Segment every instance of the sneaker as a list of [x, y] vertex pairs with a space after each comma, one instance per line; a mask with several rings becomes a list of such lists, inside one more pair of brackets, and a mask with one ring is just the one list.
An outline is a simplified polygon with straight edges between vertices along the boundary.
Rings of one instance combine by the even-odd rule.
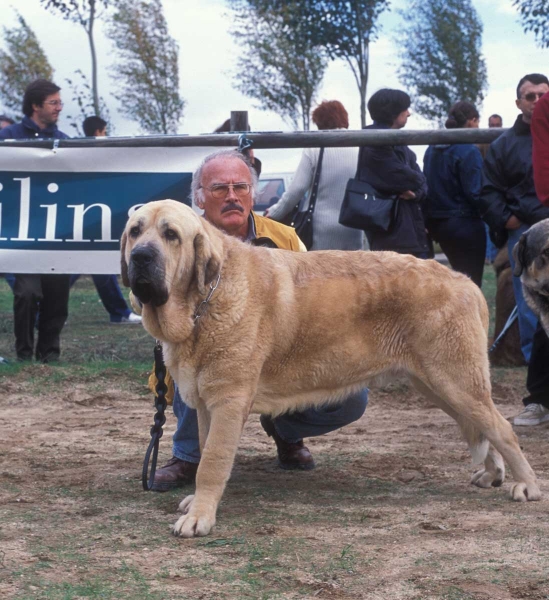
[[542, 405], [537, 403], [532, 403], [527, 405], [521, 413], [514, 418], [514, 425], [523, 426], [533, 426], [541, 424], [545, 422], [549, 422], [549, 410]]
[[114, 325], [125, 324], [140, 324], [142, 321], [142, 317], [132, 312], [130, 312], [130, 314], [126, 317], [121, 317], [120, 320], [113, 320], [111, 319], [110, 323]]

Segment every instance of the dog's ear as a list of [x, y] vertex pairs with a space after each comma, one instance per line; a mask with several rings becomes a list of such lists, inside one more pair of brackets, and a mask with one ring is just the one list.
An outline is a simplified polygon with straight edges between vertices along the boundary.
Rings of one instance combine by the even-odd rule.
[[207, 295], [207, 287], [219, 274], [221, 267], [221, 256], [215, 249], [212, 244], [210, 239], [202, 233], [198, 233], [194, 239], [195, 261], [195, 274], [200, 295]]
[[518, 242], [514, 247], [512, 252], [515, 264], [513, 271], [513, 275], [519, 278], [523, 271], [526, 266], [526, 260], [527, 236], [525, 232], [521, 236]]
[[127, 236], [126, 232], [124, 232], [121, 239], [121, 274], [123, 285], [130, 288], [130, 283], [128, 275], [128, 266], [125, 257], [125, 251], [127, 240]]

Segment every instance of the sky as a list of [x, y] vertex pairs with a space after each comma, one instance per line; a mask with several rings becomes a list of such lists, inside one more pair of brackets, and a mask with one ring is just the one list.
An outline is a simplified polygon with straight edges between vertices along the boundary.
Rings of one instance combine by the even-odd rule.
[[[170, 33], [179, 44], [180, 90], [186, 104], [180, 132], [193, 135], [210, 132], [230, 116], [230, 110], [247, 110], [254, 131], [289, 131], [291, 127], [273, 112], [259, 110], [256, 102], [244, 96], [233, 87], [236, 72], [236, 62], [241, 50], [230, 37], [231, 13], [225, 0], [162, 0]], [[549, 51], [536, 47], [534, 35], [523, 33], [511, 0], [472, 0], [484, 25], [483, 52], [487, 64], [489, 85], [481, 111], [481, 126], [487, 126], [488, 115], [496, 112], [503, 116], [504, 126], [510, 126], [516, 117], [515, 90], [518, 81], [524, 74], [532, 72], [549, 73]], [[45, 10], [38, 0], [0, 0], [2, 25], [9, 27], [16, 25], [15, 10], [20, 12], [34, 31], [55, 71], [54, 81], [63, 88], [61, 93], [66, 104], [64, 110], [65, 115], [78, 113], [72, 105], [65, 79], [73, 76], [76, 68], [90, 74], [91, 64], [86, 35], [81, 27]], [[371, 44], [368, 96], [383, 87], [401, 87], [396, 74], [398, 63], [395, 41], [403, 20], [394, 10], [408, 5], [407, 0], [393, 0], [390, 11], [383, 14], [380, 20], [382, 27], [378, 40]], [[96, 25], [96, 43], [100, 70], [99, 79], [100, 94], [106, 99], [115, 127], [115, 135], [142, 135], [138, 123], [125, 119], [117, 110], [117, 101], [111, 96], [116, 84], [110, 76], [108, 67], [112, 60], [113, 48], [105, 33], [104, 22], [98, 21]], [[359, 96], [352, 73], [342, 61], [330, 62], [317, 101], [339, 99], [349, 111], [350, 129], [360, 129]], [[269, 157], [265, 170], [273, 172], [294, 169], [300, 154], [299, 150], [261, 151]], [[433, 125], [413, 114], [406, 126], [411, 129], [425, 129]], [[62, 114], [59, 123], [60, 129], [72, 135], [72, 129]], [[422, 154], [422, 148], [417, 147], [418, 154]]]

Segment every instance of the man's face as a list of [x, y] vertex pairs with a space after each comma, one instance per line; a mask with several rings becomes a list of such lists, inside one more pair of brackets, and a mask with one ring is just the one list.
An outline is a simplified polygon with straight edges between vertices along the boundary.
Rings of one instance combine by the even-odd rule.
[[106, 126], [102, 129], [98, 129], [94, 132], [94, 136], [97, 137], [106, 137], [107, 135], [107, 126]]
[[[212, 224], [230, 235], [245, 238], [248, 232], [248, 218], [253, 206], [251, 187], [247, 193], [235, 193], [234, 187], [229, 187], [227, 193], [215, 198], [211, 190], [213, 186], [242, 183], [251, 185], [252, 179], [249, 169], [240, 159], [223, 156], [210, 161], [203, 167], [201, 183], [203, 195], [203, 200], [197, 202], [198, 206], [203, 209], [205, 218]], [[218, 196], [221, 189], [214, 193]]]
[[36, 122], [43, 127], [57, 123], [61, 111], [63, 107], [59, 92], [48, 96], [47, 96], [42, 105], [42, 106], [34, 104], [32, 105], [33, 109], [33, 114], [31, 118]]
[[502, 122], [501, 118], [497, 117], [491, 117], [489, 118], [488, 127], [491, 128], [501, 128], [502, 126]]
[[526, 123], [530, 123], [535, 106], [540, 97], [549, 91], [549, 87], [546, 83], [539, 84], [535, 84], [529, 81], [525, 81], [519, 90], [520, 96], [516, 101], [517, 106], [523, 115], [523, 121]]
[[8, 121], [0, 120], [0, 130], [10, 125], [11, 123]]

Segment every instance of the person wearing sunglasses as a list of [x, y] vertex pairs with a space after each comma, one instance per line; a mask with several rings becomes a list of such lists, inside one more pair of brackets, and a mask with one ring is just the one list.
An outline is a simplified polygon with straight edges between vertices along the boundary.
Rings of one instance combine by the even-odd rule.
[[[549, 79], [543, 74], [533, 73], [524, 76], [518, 83], [515, 103], [520, 112], [513, 126], [491, 144], [485, 159], [483, 169], [483, 185], [480, 198], [480, 214], [503, 247], [506, 237], [511, 268], [516, 269], [512, 251], [519, 238], [531, 225], [549, 217], [549, 208], [542, 205], [536, 194], [533, 175], [532, 142], [531, 124], [534, 110], [541, 97], [549, 91]], [[544, 349], [547, 339], [540, 340], [540, 334], [536, 332], [538, 319], [527, 305], [522, 293], [522, 286], [519, 277], [513, 277], [513, 288], [518, 311], [518, 320], [522, 352], [529, 365], [527, 387], [529, 394], [523, 401], [525, 408], [514, 420], [514, 425], [529, 426], [549, 421], [549, 379], [544, 357], [549, 355], [548, 348]]]

